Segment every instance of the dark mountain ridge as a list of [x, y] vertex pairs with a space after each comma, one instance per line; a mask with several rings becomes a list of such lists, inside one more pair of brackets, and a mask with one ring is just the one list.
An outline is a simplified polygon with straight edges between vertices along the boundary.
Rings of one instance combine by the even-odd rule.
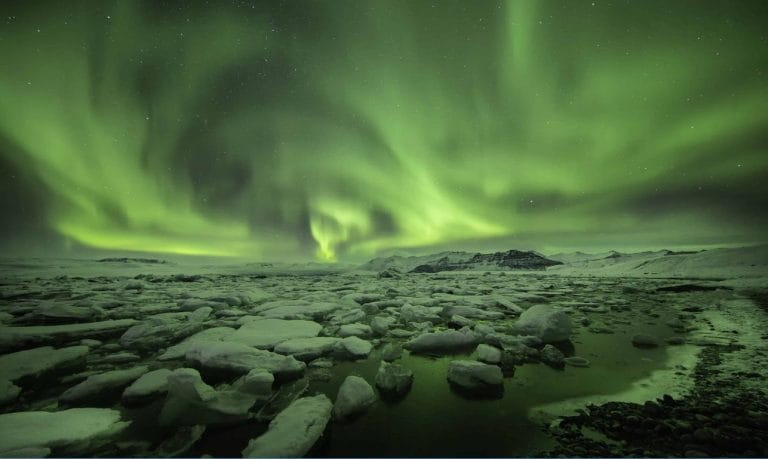
[[510, 250], [505, 252], [485, 253], [455, 252], [447, 252], [431, 255], [406, 257], [394, 256], [374, 259], [365, 264], [360, 268], [367, 269], [382, 270], [390, 268], [395, 268], [402, 272], [428, 273], [446, 271], [475, 270], [542, 270], [549, 266], [562, 264], [562, 262], [549, 259], [533, 251]]

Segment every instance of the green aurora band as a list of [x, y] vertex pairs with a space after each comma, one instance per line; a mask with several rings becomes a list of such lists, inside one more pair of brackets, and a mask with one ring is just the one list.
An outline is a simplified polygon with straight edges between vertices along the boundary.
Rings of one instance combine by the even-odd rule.
[[573, 1], [326, 1], [310, 2], [224, 2], [206, 5], [156, 2], [3, 2], [0, 38], [0, 156], [40, 184], [46, 226], [75, 246], [121, 251], [271, 258], [354, 259], [400, 249], [421, 250], [443, 247], [509, 247], [517, 242], [537, 249], [620, 242], [619, 246], [728, 244], [761, 241], [767, 233], [768, 121], [768, 15], [763, 2]]

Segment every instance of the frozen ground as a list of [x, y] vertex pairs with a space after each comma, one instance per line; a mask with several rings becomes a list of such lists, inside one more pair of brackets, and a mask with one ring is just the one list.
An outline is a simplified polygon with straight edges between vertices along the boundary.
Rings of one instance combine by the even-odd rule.
[[[766, 388], [766, 294], [764, 248], [747, 253], [732, 249], [691, 254], [622, 255], [589, 259], [576, 255], [545, 272], [469, 271], [431, 274], [402, 272], [398, 267], [377, 263], [382, 272], [313, 265], [197, 265], [140, 261], [13, 260], [0, 266], [0, 424], [14, 427], [0, 430], [0, 456], [213, 456], [266, 455], [367, 456], [521, 456], [544, 453], [575, 455], [682, 455], [686, 453], [768, 455]], [[724, 387], [739, 400], [751, 400], [754, 408], [737, 413], [741, 433], [715, 431], [715, 415], [729, 416], [728, 405], [718, 413], [676, 414], [677, 430], [653, 432], [660, 438], [690, 436], [689, 444], [646, 452], [585, 414], [584, 408], [621, 407], [615, 417], [657, 398], [684, 405], [701, 391], [712, 394]], [[721, 448], [713, 438], [739, 440], [748, 435], [750, 440], [732, 450]], [[589, 429], [571, 430], [575, 418]]]

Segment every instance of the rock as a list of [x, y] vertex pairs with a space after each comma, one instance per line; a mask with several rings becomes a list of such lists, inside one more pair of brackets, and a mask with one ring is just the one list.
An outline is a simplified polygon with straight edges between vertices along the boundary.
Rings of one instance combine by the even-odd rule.
[[340, 358], [354, 360], [367, 358], [373, 347], [371, 343], [360, 338], [352, 336], [350, 337], [344, 338], [336, 343], [333, 350], [334, 354]]
[[186, 353], [195, 343], [206, 342], [213, 342], [225, 340], [230, 335], [235, 332], [235, 328], [225, 327], [215, 327], [203, 330], [188, 337], [181, 342], [166, 349], [164, 353], [159, 356], [157, 360], [164, 361], [184, 358]]
[[248, 416], [248, 411], [254, 404], [257, 398], [249, 394], [235, 390], [217, 391], [203, 381], [198, 371], [190, 368], [182, 368], [173, 371], [167, 378], [168, 388], [168, 395], [159, 416], [159, 424], [165, 426], [188, 426], [201, 424], [228, 423], [245, 420]]
[[412, 339], [406, 343], [404, 347], [413, 352], [442, 352], [455, 351], [472, 347], [477, 344], [477, 338], [469, 329], [463, 329], [458, 331], [454, 330], [422, 334]]
[[481, 362], [492, 364], [497, 364], [501, 362], [501, 350], [491, 346], [484, 344], [479, 344], [476, 349], [477, 355], [477, 359]]
[[0, 356], [0, 377], [13, 382], [28, 378], [37, 378], [46, 373], [75, 365], [83, 362], [90, 349], [86, 346], [75, 346], [57, 349], [49, 346], [36, 348], [12, 353]]
[[454, 360], [449, 363], [447, 377], [448, 381], [453, 385], [464, 390], [476, 393], [501, 386], [503, 382], [503, 377], [501, 369], [495, 365], [490, 365], [476, 361], [462, 360]]
[[148, 366], [140, 366], [123, 370], [114, 370], [90, 376], [86, 380], [67, 390], [59, 397], [60, 402], [69, 405], [78, 405], [92, 403], [110, 402], [120, 394], [126, 387], [148, 371]]
[[341, 326], [338, 332], [338, 336], [343, 337], [353, 336], [364, 337], [369, 337], [372, 333], [372, 328], [366, 324], [358, 323], [354, 323], [352, 324], [345, 324]]
[[283, 355], [291, 355], [297, 359], [303, 361], [310, 361], [331, 352], [340, 339], [333, 337], [314, 337], [312, 338], [301, 338], [284, 341], [275, 346], [274, 352]]
[[641, 348], [654, 348], [660, 345], [658, 338], [648, 335], [641, 334], [637, 334], [632, 337], [632, 343], [634, 347]]
[[383, 361], [380, 365], [375, 378], [375, 384], [384, 396], [390, 396], [401, 397], [409, 391], [412, 385], [414, 377], [413, 372], [405, 368], [401, 365], [388, 363]]
[[11, 382], [4, 379], [0, 379], [0, 406], [9, 404], [15, 401], [20, 393], [22, 389]]
[[242, 374], [246, 374], [254, 368], [262, 368], [270, 372], [277, 378], [288, 378], [300, 375], [305, 370], [305, 364], [290, 356], [286, 356], [263, 350], [256, 349], [240, 343], [228, 342], [204, 342], [197, 343], [188, 350], [185, 356], [186, 360], [193, 362], [206, 369], [227, 371]]
[[501, 361], [499, 365], [502, 371], [503, 377], [511, 377], [515, 374], [516, 370], [516, 366], [518, 362], [513, 355], [505, 351], [506, 352], [502, 352]]
[[250, 322], [244, 324], [232, 334], [225, 338], [228, 341], [240, 343], [260, 349], [272, 349], [278, 344], [287, 340], [316, 337], [322, 329], [321, 325], [314, 321], [300, 320], [264, 319]]
[[402, 346], [392, 343], [387, 343], [383, 348], [381, 352], [381, 359], [387, 362], [391, 362], [400, 358], [403, 352]]
[[564, 354], [558, 349], [554, 345], [548, 344], [541, 349], [540, 354], [540, 358], [542, 362], [554, 368], [558, 369], [562, 369], [565, 364], [564, 360], [565, 358]]
[[359, 376], [348, 376], [340, 386], [334, 407], [333, 413], [336, 419], [343, 420], [355, 415], [361, 414], [369, 408], [376, 400], [376, 396], [373, 389], [369, 383]]
[[715, 436], [713, 430], [708, 428], [699, 428], [694, 431], [693, 434], [694, 439], [699, 443], [705, 444], [711, 442]]
[[131, 423], [122, 421], [120, 411], [103, 408], [75, 408], [56, 412], [30, 411], [0, 414], [0, 456], [8, 456], [7, 452], [33, 448], [50, 448], [65, 449], [73, 455], [86, 452], [100, 441], [106, 441], [123, 431]]
[[302, 457], [306, 455], [323, 433], [330, 418], [333, 406], [330, 400], [324, 395], [297, 399], [273, 419], [266, 433], [249, 441], [248, 445], [242, 452], [242, 457]]
[[589, 367], [590, 363], [588, 359], [581, 357], [575, 356], [570, 357], [566, 357], [562, 360], [565, 364], [576, 367]]
[[392, 317], [388, 316], [376, 316], [371, 319], [370, 326], [374, 333], [381, 336], [386, 335], [390, 327], [396, 323], [396, 319]]
[[162, 368], [145, 373], [124, 390], [122, 397], [124, 405], [133, 405], [145, 402], [155, 398], [166, 394], [168, 386], [167, 381], [168, 376], [172, 373], [169, 369]]
[[533, 335], [539, 337], [543, 343], [550, 343], [564, 341], [568, 340], [572, 332], [572, 327], [570, 317], [564, 312], [545, 304], [537, 304], [522, 313], [515, 325], [516, 329], [523, 334]]

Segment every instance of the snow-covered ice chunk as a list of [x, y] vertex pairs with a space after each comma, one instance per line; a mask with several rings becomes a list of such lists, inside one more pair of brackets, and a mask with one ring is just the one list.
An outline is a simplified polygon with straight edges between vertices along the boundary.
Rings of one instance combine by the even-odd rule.
[[188, 350], [196, 343], [205, 342], [211, 342], [222, 341], [235, 332], [235, 328], [225, 327], [215, 327], [203, 330], [188, 337], [181, 342], [166, 349], [164, 353], [159, 356], [157, 360], [164, 361], [183, 358]]
[[267, 370], [261, 368], [257, 368], [252, 370], [233, 384], [233, 389], [259, 397], [266, 397], [271, 395], [274, 381], [274, 376]]
[[351, 336], [366, 337], [370, 336], [372, 334], [372, 330], [371, 326], [365, 324], [359, 323], [355, 323], [351, 324], [345, 324], [340, 327], [338, 332], [338, 336], [343, 337]]
[[203, 381], [198, 371], [190, 368], [182, 368], [174, 371], [167, 377], [168, 387], [168, 395], [160, 414], [159, 421], [161, 425], [191, 425], [234, 422], [242, 420], [247, 418], [249, 409], [253, 406], [258, 397], [247, 393], [234, 390], [217, 391]]
[[322, 329], [321, 325], [312, 321], [300, 320], [264, 319], [262, 320], [256, 320], [244, 324], [226, 339], [228, 341], [236, 342], [245, 344], [249, 346], [261, 349], [273, 349], [277, 344], [290, 339], [316, 337]]
[[373, 347], [370, 342], [354, 336], [344, 338], [337, 342], [334, 348], [334, 352], [339, 358], [350, 359], [354, 360], [367, 358]]
[[521, 314], [515, 325], [516, 329], [522, 334], [534, 335], [541, 339], [542, 343], [549, 343], [565, 341], [570, 338], [572, 331], [571, 319], [566, 313], [549, 305], [543, 304], [538, 304], [530, 308]]
[[75, 346], [57, 349], [49, 346], [37, 348], [16, 352], [0, 356], [0, 375], [4, 378], [11, 381], [16, 381], [26, 377], [37, 377], [47, 372], [82, 361], [90, 350], [87, 346]]
[[380, 391], [385, 395], [401, 396], [407, 392], [412, 385], [414, 377], [413, 372], [398, 364], [388, 363], [382, 360], [375, 378], [375, 382]]
[[7, 452], [29, 448], [60, 448], [80, 444], [83, 451], [88, 450], [88, 444], [100, 439], [108, 438], [119, 433], [131, 423], [121, 421], [121, 413], [116, 410], [104, 408], [75, 408], [56, 412], [33, 411], [8, 413], [0, 415], [0, 456], [5, 456]]
[[350, 375], [344, 380], [339, 389], [333, 411], [336, 419], [342, 420], [361, 413], [365, 411], [375, 402], [376, 398], [375, 392], [369, 383], [364, 379], [358, 376]]
[[323, 394], [317, 396], [300, 398], [293, 402], [272, 420], [266, 433], [249, 441], [248, 445], [242, 452], [242, 457], [302, 457], [307, 454], [323, 433], [331, 416], [333, 406], [331, 401]]
[[239, 343], [221, 341], [223, 342], [207, 342], [195, 343], [187, 352], [184, 358], [205, 368], [213, 370], [222, 370], [245, 374], [255, 368], [263, 368], [278, 377], [287, 377], [294, 376], [303, 372], [306, 365], [291, 356], [280, 355], [269, 351], [261, 350]]
[[85, 380], [67, 390], [60, 396], [59, 400], [64, 403], [69, 405], [90, 403], [103, 401], [113, 395], [119, 394], [129, 385], [148, 371], [148, 366], [137, 366], [139, 367], [121, 370], [114, 370], [90, 376]]
[[9, 381], [4, 379], [0, 379], [0, 406], [8, 404], [14, 402], [17, 398], [21, 391], [21, 388], [15, 385]]
[[466, 329], [460, 330], [451, 330], [422, 334], [408, 341], [404, 346], [407, 349], [414, 352], [426, 352], [437, 351], [442, 352], [458, 350], [465, 348], [471, 347], [477, 344], [477, 338], [470, 330]]
[[167, 379], [172, 372], [168, 369], [163, 368], [145, 373], [123, 391], [122, 398], [124, 404], [134, 404], [142, 402], [158, 396], [164, 395], [167, 391], [168, 386]]
[[501, 362], [501, 351], [497, 348], [489, 345], [483, 344], [479, 344], [476, 349], [477, 353], [477, 359], [481, 362], [492, 364], [497, 364]]
[[463, 389], [474, 391], [479, 391], [494, 386], [500, 386], [503, 381], [503, 377], [501, 369], [495, 365], [490, 365], [476, 361], [462, 360], [454, 360], [449, 363], [447, 378], [449, 382], [458, 386]]
[[17, 327], [0, 327], [0, 350], [16, 349], [33, 345], [41, 345], [61, 343], [78, 339], [108, 337], [118, 335], [138, 322], [133, 319], [121, 319], [119, 320], [110, 320], [98, 322], [55, 325], [29, 326]]
[[310, 361], [329, 353], [333, 350], [335, 345], [340, 341], [340, 338], [330, 337], [314, 337], [310, 338], [300, 338], [284, 341], [275, 346], [274, 352], [283, 355], [291, 355], [297, 359], [303, 361]]

